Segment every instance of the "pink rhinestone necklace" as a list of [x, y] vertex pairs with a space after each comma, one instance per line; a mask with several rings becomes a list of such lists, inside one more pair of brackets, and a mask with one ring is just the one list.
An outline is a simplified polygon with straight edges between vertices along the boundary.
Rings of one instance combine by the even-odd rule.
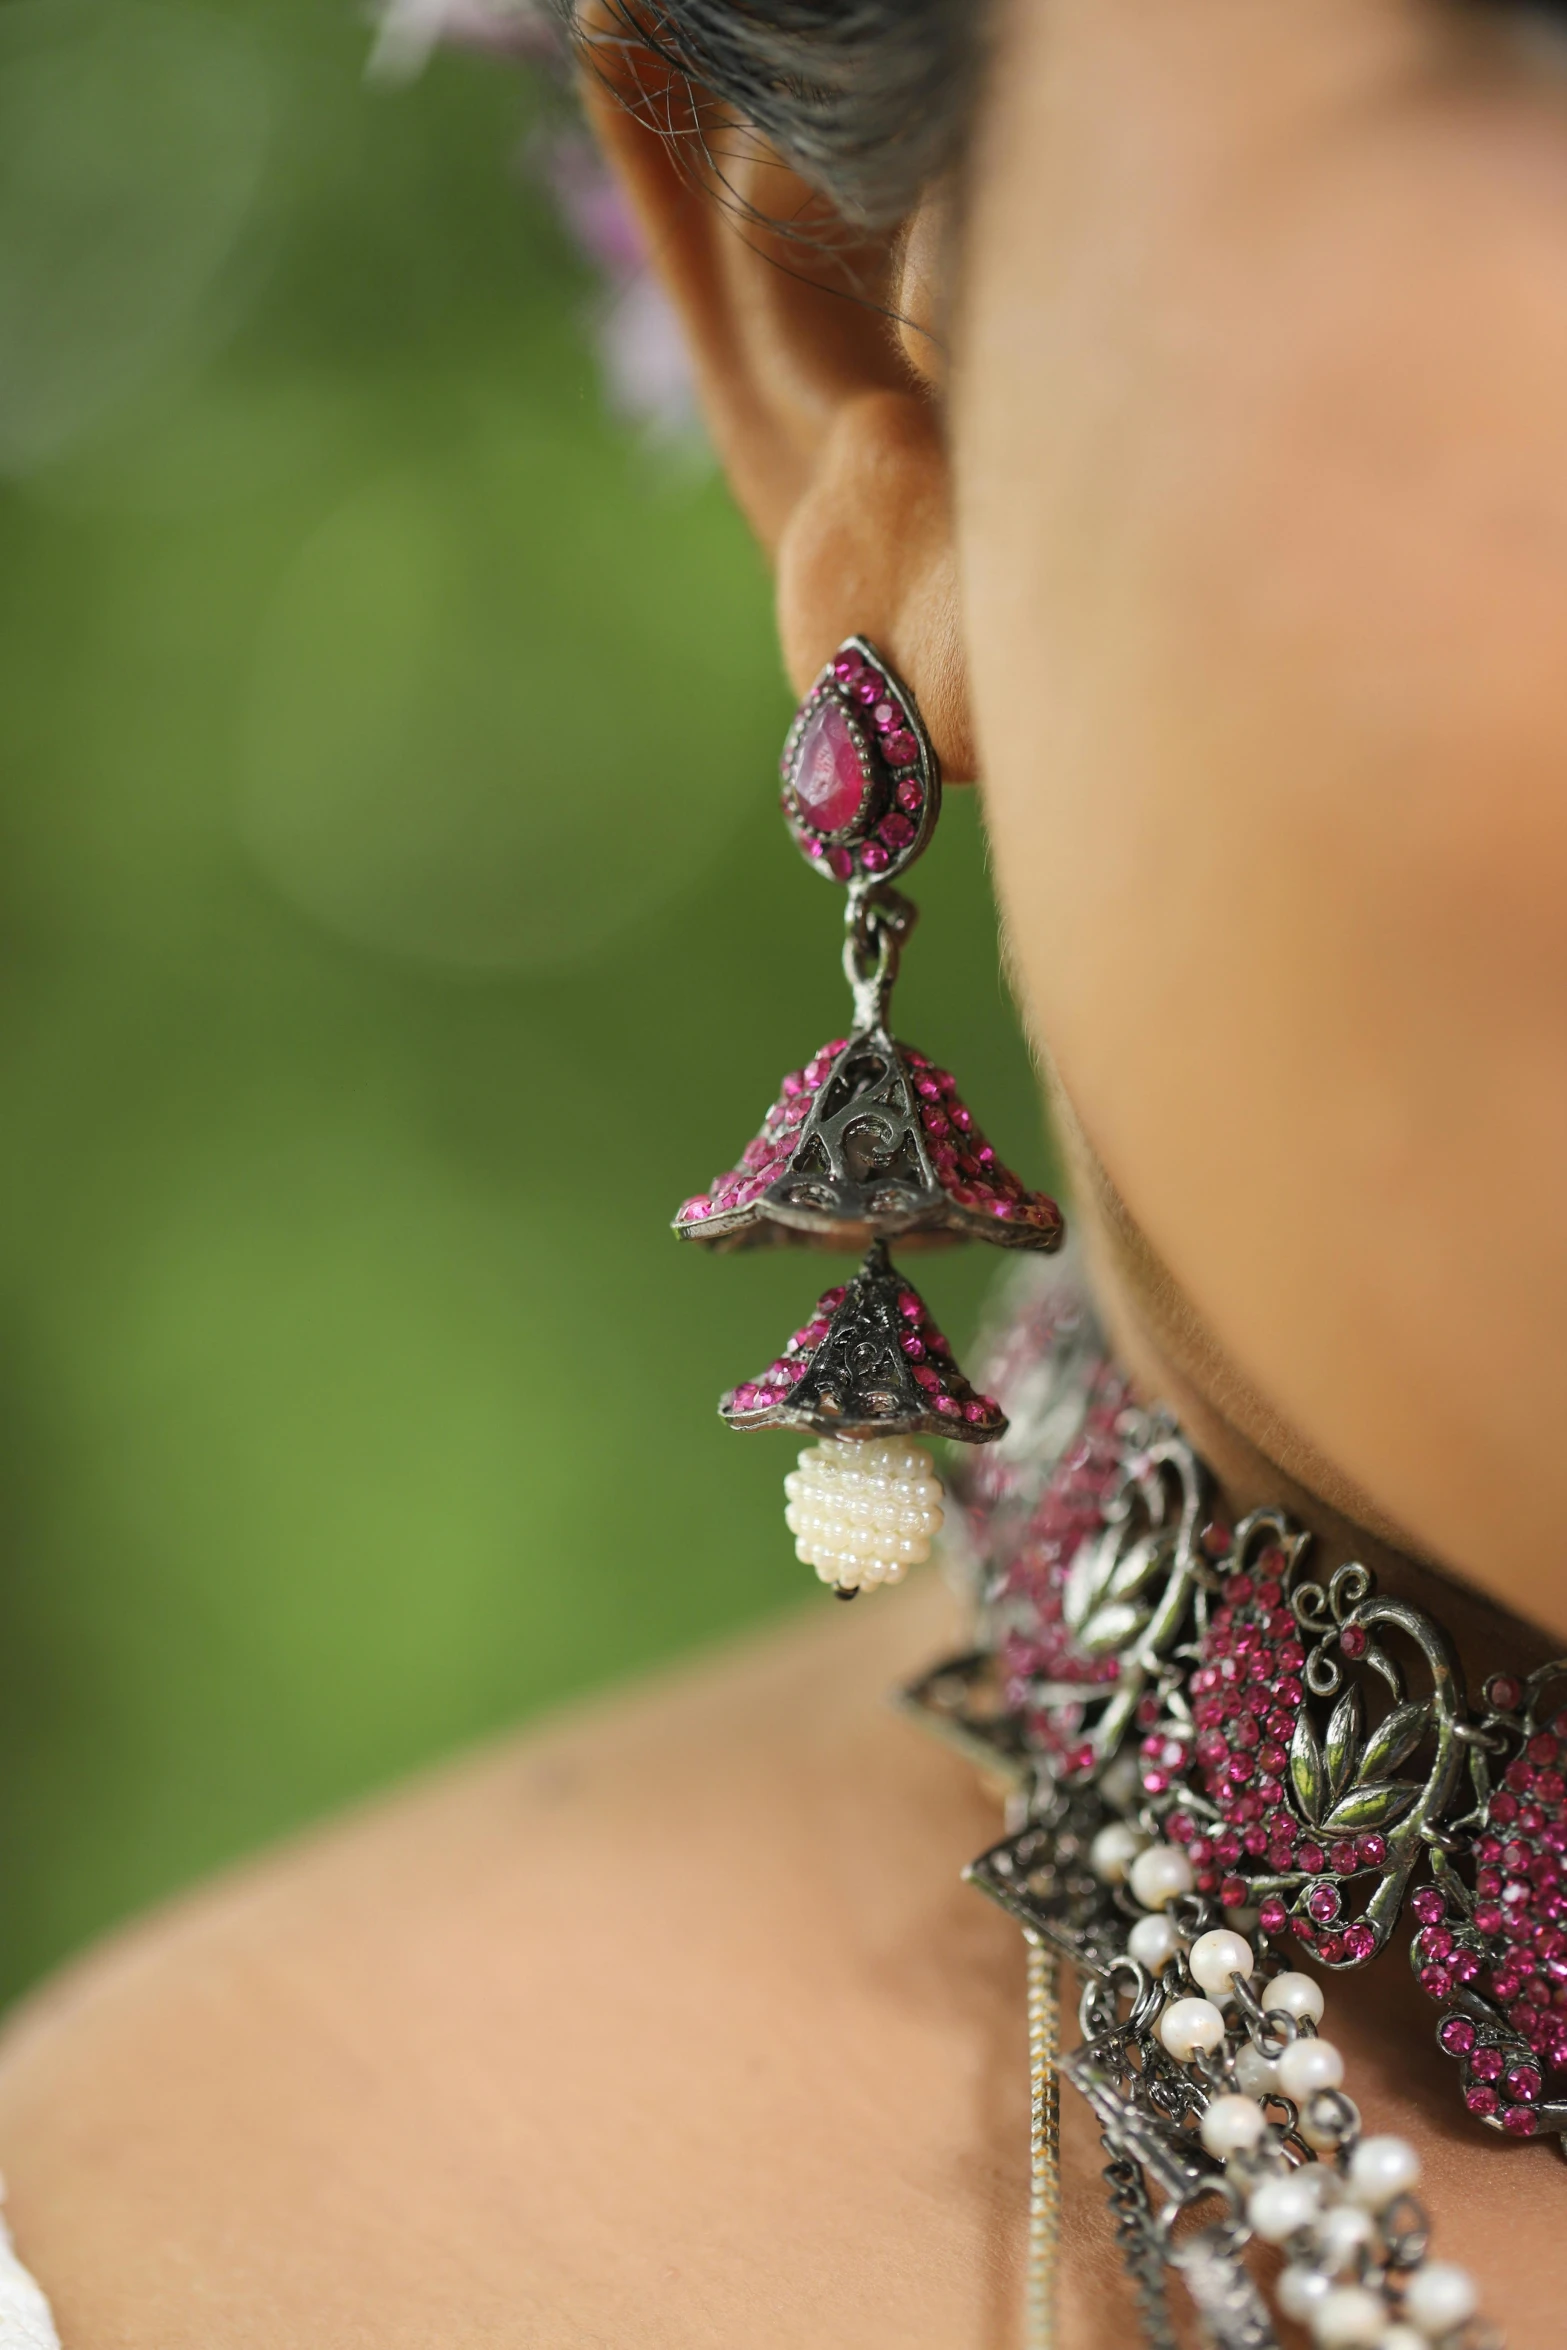
[[[1499, 2134], [1567, 2138], [1567, 1661], [1491, 1677], [1471, 1702], [1453, 1641], [1431, 1615], [1380, 1589], [1362, 1564], [1315, 1576], [1309, 1534], [1276, 1508], [1225, 1524], [1210, 1477], [1170, 1419], [1136, 1410], [1069, 1269], [1034, 1280], [979, 1376], [1010, 1418], [1008, 1435], [965, 1468], [961, 1495], [978, 1623], [974, 1646], [925, 1675], [907, 1695], [916, 1712], [1016, 1789], [1006, 1836], [969, 1875], [1022, 1922], [1031, 1944], [1031, 2012], [1043, 2032], [1055, 2013], [1042, 1959], [1066, 1959], [1083, 1981], [1084, 2043], [1060, 2068], [1091, 2099], [1110, 2150], [1112, 2198], [1151, 2344], [1173, 2342], [1165, 2296], [1178, 2272], [1219, 2350], [1268, 2350], [1274, 2322], [1242, 2256], [1254, 2237], [1285, 2247], [1280, 2307], [1325, 2350], [1466, 2350], [1482, 2341], [1471, 2281], [1425, 2255], [1428, 2224], [1409, 2197], [1419, 2162], [1402, 2141], [1364, 2140], [1335, 2049], [1317, 2033], [1324, 1993], [1299, 1957], [1332, 1974], [1370, 1963], [1409, 1912], [1413, 1967], [1473, 2118]], [[1035, 2033], [1035, 2342], [1048, 2343], [1053, 2208]], [[1173, 2214], [1212, 2197], [1221, 2215], [1178, 2250]]]

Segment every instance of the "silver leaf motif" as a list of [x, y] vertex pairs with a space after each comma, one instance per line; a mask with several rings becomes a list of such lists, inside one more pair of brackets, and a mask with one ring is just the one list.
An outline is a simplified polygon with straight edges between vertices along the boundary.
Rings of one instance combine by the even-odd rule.
[[1351, 1686], [1340, 1698], [1330, 1718], [1323, 1749], [1329, 1802], [1335, 1805], [1344, 1794], [1353, 1776], [1356, 1756], [1363, 1735], [1364, 1709], [1359, 1690]]
[[1327, 1792], [1326, 1779], [1321, 1751], [1309, 1717], [1303, 1707], [1296, 1720], [1289, 1753], [1290, 1780], [1300, 1812], [1307, 1823], [1316, 1824], [1320, 1819]]

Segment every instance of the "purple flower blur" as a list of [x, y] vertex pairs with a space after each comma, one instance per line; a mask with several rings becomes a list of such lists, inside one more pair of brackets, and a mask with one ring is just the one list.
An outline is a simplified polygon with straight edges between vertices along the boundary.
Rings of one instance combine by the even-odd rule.
[[[527, 164], [550, 193], [571, 239], [602, 282], [586, 321], [600, 361], [606, 397], [614, 412], [659, 446], [694, 454], [706, 448], [691, 366], [678, 318], [650, 267], [639, 224], [590, 136], [576, 123], [541, 131], [527, 149]], [[376, 80], [399, 83], [417, 78], [439, 46], [466, 48], [544, 70], [563, 86], [569, 78], [569, 56], [558, 21], [541, 0], [381, 0], [367, 73]]]

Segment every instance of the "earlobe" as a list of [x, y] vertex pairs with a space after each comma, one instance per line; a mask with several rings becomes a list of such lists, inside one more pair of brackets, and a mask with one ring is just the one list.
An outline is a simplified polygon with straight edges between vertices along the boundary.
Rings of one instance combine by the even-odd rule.
[[917, 694], [948, 779], [962, 783], [975, 773], [958, 619], [946, 452], [934, 390], [936, 344], [925, 311], [900, 324], [917, 259], [934, 251], [928, 223], [917, 221], [898, 239], [863, 238], [829, 213], [821, 196], [746, 133], [717, 130], [691, 92], [627, 35], [626, 19], [585, 35], [584, 98], [599, 139], [639, 217], [652, 259], [685, 324], [709, 428], [739, 504], [776, 563], [780, 636], [789, 677], [802, 692], [838, 643], [856, 631], [875, 641]]
[[868, 391], [841, 404], [826, 434], [810, 481], [796, 503], [776, 549], [780, 638], [791, 679], [802, 692], [833, 648], [853, 632], [870, 637], [914, 688], [948, 781], [973, 781], [976, 769], [960, 630], [946, 449], [937, 414], [926, 397], [908, 389], [896, 392]]

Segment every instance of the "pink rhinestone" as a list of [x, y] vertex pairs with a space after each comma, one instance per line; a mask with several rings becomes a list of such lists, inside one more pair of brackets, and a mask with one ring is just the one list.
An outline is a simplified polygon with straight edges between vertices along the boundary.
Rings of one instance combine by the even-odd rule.
[[976, 1399], [964, 1405], [964, 1419], [972, 1424], [982, 1424], [992, 1415], [985, 1401]]
[[1484, 1693], [1488, 1703], [1496, 1712], [1515, 1712], [1522, 1700], [1522, 1689], [1520, 1683], [1512, 1676], [1499, 1673], [1486, 1682]]
[[1465, 2102], [1469, 2111], [1479, 2117], [1485, 2118], [1494, 2115], [1498, 2108], [1499, 2100], [1494, 2090], [1482, 2085], [1475, 2085], [1465, 2091]]
[[1305, 1873], [1313, 1875], [1320, 1873], [1324, 1865], [1324, 1855], [1320, 1847], [1312, 1842], [1302, 1842], [1298, 1848], [1296, 1857], [1298, 1867]]
[[884, 871], [890, 862], [889, 852], [878, 842], [872, 841], [867, 843], [861, 852], [860, 860], [863, 870], [869, 873], [878, 873]]
[[1538, 2069], [1533, 2064], [1519, 2063], [1511, 2067], [1506, 2073], [1504, 2086], [1510, 2098], [1518, 2102], [1533, 2103], [1538, 2101], [1542, 2092], [1542, 2080]]
[[1528, 2105], [1514, 2105], [1506, 2108], [1502, 2115], [1502, 2126], [1507, 2133], [1520, 2137], [1532, 2137], [1538, 2131], [1538, 2118]]
[[1451, 2055], [1464, 2057], [1474, 2049], [1477, 2035], [1473, 2021], [1466, 2016], [1454, 2015], [1445, 2018], [1438, 2033], [1439, 2044]]
[[1479, 2049], [1475, 2054], [1470, 2069], [1473, 2078], [1483, 2082], [1494, 2082], [1500, 2079], [1505, 2068], [1501, 2051], [1494, 2047]]
[[1361, 1922], [1347, 1927], [1343, 1936], [1344, 1949], [1347, 1957], [1357, 1962], [1364, 1962], [1374, 1954], [1376, 1947], [1376, 1938], [1372, 1929]]
[[1358, 1839], [1358, 1854], [1360, 1865], [1367, 1868], [1381, 1867], [1387, 1858], [1387, 1846], [1385, 1838], [1379, 1833], [1373, 1832]]
[[877, 828], [879, 838], [893, 851], [898, 851], [908, 846], [916, 837], [916, 828], [907, 815], [895, 810], [883, 818]]
[[803, 820], [821, 833], [841, 832], [861, 815], [868, 787], [858, 747], [839, 703], [829, 694], [815, 709], [801, 734], [791, 767], [790, 788]]
[[890, 701], [882, 700], [877, 703], [872, 712], [873, 722], [879, 731], [884, 733], [897, 723], [900, 715], [896, 708]]
[[933, 1399], [936, 1411], [945, 1415], [956, 1415], [959, 1411], [960, 1407], [954, 1399], [946, 1395], [937, 1395]]
[[898, 807], [910, 816], [917, 816], [922, 808], [924, 795], [920, 784], [916, 778], [906, 778], [897, 785], [895, 796]]
[[1308, 1897], [1307, 1908], [1311, 1917], [1319, 1924], [1328, 1924], [1338, 1917], [1341, 1904], [1338, 1890], [1331, 1886], [1321, 1886], [1314, 1889]]
[[1339, 1644], [1343, 1654], [1350, 1659], [1358, 1659], [1365, 1654], [1368, 1643], [1365, 1628], [1355, 1625], [1349, 1625], [1341, 1632]]
[[884, 754], [891, 765], [900, 767], [913, 764], [919, 756], [919, 748], [915, 737], [905, 729], [899, 728], [886, 734], [882, 746]]
[[866, 666], [864, 659], [858, 652], [850, 651], [836, 657], [831, 666], [834, 675], [842, 682], [851, 683], [860, 676]]
[[1259, 1912], [1259, 1925], [1264, 1932], [1270, 1935], [1277, 1935], [1285, 1930], [1288, 1914], [1285, 1902], [1277, 1895], [1270, 1895], [1262, 1903]]

